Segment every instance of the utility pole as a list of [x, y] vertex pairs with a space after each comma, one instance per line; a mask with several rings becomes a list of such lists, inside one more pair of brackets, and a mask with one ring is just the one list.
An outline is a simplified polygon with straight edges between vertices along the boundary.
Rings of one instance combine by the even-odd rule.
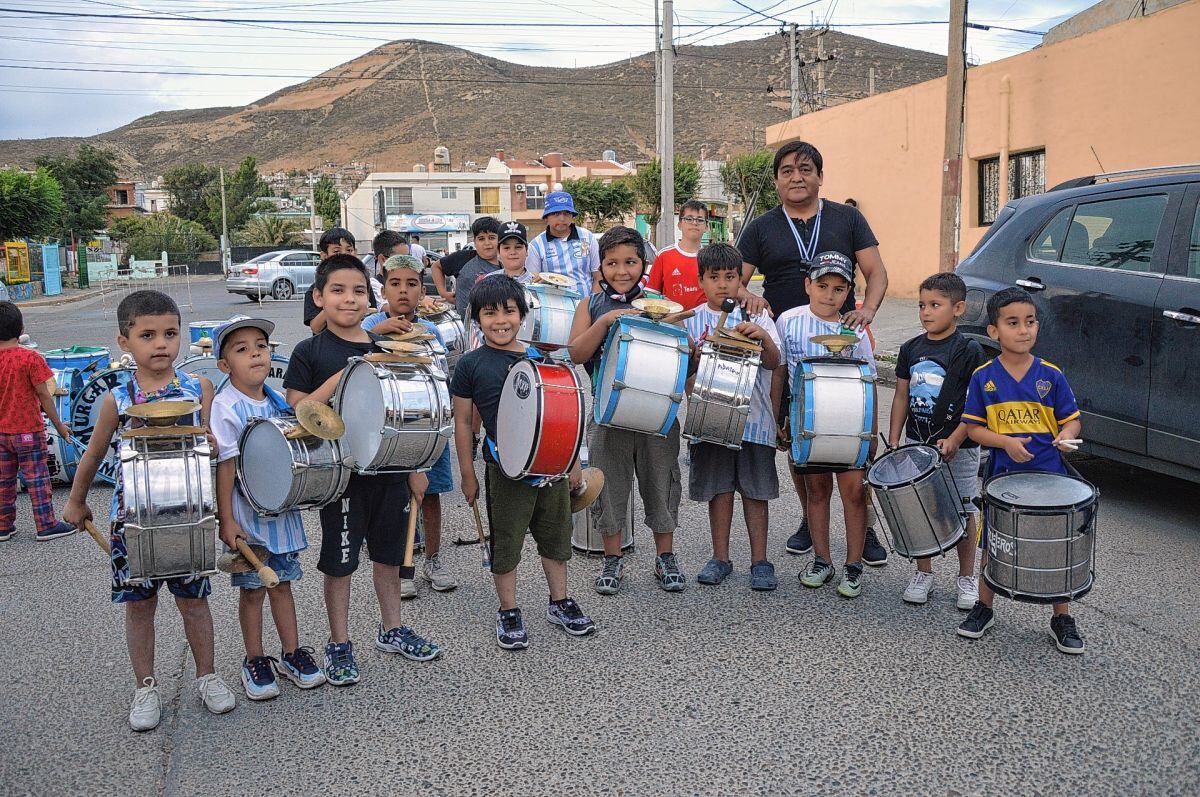
[[799, 57], [797, 49], [797, 24], [793, 22], [790, 26], [790, 81], [791, 115], [792, 119], [800, 116], [799, 77]]
[[[962, 138], [965, 94], [965, 57], [967, 0], [951, 0], [947, 68], [943, 177], [940, 220], [939, 271], [948, 272], [955, 270], [958, 258], [958, 227], [961, 193]], [[1004, 174], [999, 179], [1006, 179]]]
[[662, 66], [660, 9], [659, 0], [654, 0], [655, 8], [655, 35], [656, 39], [655, 56], [655, 136], [654, 143], [656, 152], [660, 151], [662, 146]]
[[221, 244], [221, 252], [223, 273], [228, 274], [230, 266], [230, 257], [229, 240], [227, 224], [227, 214], [225, 184], [223, 166], [219, 168], [219, 180], [221, 200], [221, 223], [222, 227]]
[[826, 91], [825, 76], [825, 67], [824, 36], [829, 32], [827, 28], [823, 27], [818, 30], [816, 35], [817, 41], [817, 103], [819, 108], [824, 108], [826, 104], [825, 89]]
[[318, 238], [316, 234], [315, 192], [314, 189], [315, 181], [310, 171], [308, 179], [310, 206], [310, 228], [312, 249], [313, 253], [318, 251]]
[[656, 244], [660, 248], [674, 243], [674, 159], [673, 134], [673, 0], [663, 0], [662, 37], [661, 45], [662, 65], [662, 140], [660, 148], [661, 183], [660, 200], [660, 215]]
[[869, 69], [868, 82], [868, 95], [872, 97], [875, 93], [875, 67], [871, 66]]

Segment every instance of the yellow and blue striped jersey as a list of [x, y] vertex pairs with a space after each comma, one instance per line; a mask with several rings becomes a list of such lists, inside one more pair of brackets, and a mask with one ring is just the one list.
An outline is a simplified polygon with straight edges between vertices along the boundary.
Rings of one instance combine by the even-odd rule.
[[1027, 463], [1015, 463], [1003, 449], [992, 449], [990, 475], [1016, 470], [1038, 470], [1067, 473], [1060, 453], [1052, 444], [1062, 425], [1080, 417], [1077, 401], [1062, 371], [1053, 364], [1036, 357], [1021, 381], [1015, 380], [997, 359], [990, 360], [976, 370], [970, 380], [962, 417], [963, 422], [981, 425], [1004, 436], [1031, 437], [1025, 448], [1034, 458]]

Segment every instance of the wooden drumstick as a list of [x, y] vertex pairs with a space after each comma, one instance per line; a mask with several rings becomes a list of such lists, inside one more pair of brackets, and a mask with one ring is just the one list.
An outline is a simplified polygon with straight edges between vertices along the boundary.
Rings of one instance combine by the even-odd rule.
[[724, 328], [729, 314], [731, 312], [736, 308], [736, 301], [732, 298], [728, 297], [721, 302], [721, 311], [716, 328], [716, 330], [720, 330]]
[[695, 315], [697, 309], [692, 309], [669, 315], [660, 320], [661, 322], [671, 324], [688, 319]]
[[414, 574], [413, 563], [415, 544], [415, 537], [418, 512], [420, 505], [414, 497], [410, 500], [406, 542], [403, 563], [400, 569], [401, 578], [412, 578]]
[[491, 564], [489, 547], [485, 536], [478, 503], [478, 495], [476, 501], [471, 504], [473, 511], [477, 532], [482, 553], [482, 568], [486, 570], [490, 570]]
[[94, 540], [99, 547], [107, 554], [111, 554], [109, 541], [102, 535], [97, 530], [90, 519], [84, 518], [83, 525], [85, 530]]
[[261, 582], [268, 589], [276, 587], [280, 583], [277, 574], [270, 568], [263, 564], [254, 552], [241, 537], [237, 537], [235, 541], [238, 551], [255, 569]]

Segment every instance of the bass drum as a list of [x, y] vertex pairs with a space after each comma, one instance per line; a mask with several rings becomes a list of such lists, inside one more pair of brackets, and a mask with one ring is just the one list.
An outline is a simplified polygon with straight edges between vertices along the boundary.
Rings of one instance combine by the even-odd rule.
[[[117, 386], [126, 384], [132, 379], [135, 369], [130, 367], [119, 366], [99, 372], [85, 381], [79, 391], [71, 402], [70, 408], [69, 421], [65, 421], [80, 444], [85, 447], [89, 444], [99, 415], [104, 396]], [[118, 463], [115, 447], [111, 447], [109, 452], [98, 468], [96, 478], [108, 484], [114, 484]]]
[[[187, 358], [177, 365], [178, 369], [191, 375], [207, 377], [213, 384], [215, 392], [220, 392], [228, 382], [228, 375], [222, 372], [217, 365], [217, 359], [212, 353], [194, 355]], [[288, 357], [272, 352], [271, 363], [266, 384], [281, 395], [284, 393], [283, 382], [289, 362]]]

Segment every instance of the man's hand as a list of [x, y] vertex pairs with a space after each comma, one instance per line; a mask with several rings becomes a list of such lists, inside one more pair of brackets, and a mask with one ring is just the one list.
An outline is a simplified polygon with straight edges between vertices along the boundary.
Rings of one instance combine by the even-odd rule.
[[848, 313], [846, 313], [842, 320], [842, 324], [847, 327], [861, 331], [873, 321], [876, 313], [877, 312], [864, 305], [864, 306]]
[[89, 506], [86, 503], [71, 501], [64, 508], [62, 514], [63, 520], [78, 528], [83, 528], [84, 520], [92, 520], [93, 516]]
[[461, 488], [464, 497], [469, 505], [474, 505], [479, 495], [479, 485], [478, 480], [473, 470], [465, 474], [460, 474]]
[[1003, 448], [1004, 450], [1014, 462], [1021, 463], [1031, 461], [1034, 457], [1025, 449], [1025, 444], [1031, 441], [1030, 437], [1017, 438], [1015, 437], [1010, 437], [1006, 439]]
[[244, 531], [235, 520], [230, 519], [219, 524], [219, 536], [222, 542], [231, 550], [237, 551], [236, 539], [240, 538], [244, 541], [248, 539]]
[[743, 286], [740, 290], [736, 298], [746, 315], [751, 316], [765, 312], [771, 317], [775, 317], [769, 305], [764, 298], [752, 293]]
[[399, 317], [390, 317], [375, 325], [371, 330], [372, 333], [380, 335], [408, 333], [413, 327], [412, 322], [405, 318]]
[[936, 440], [936, 446], [944, 461], [948, 462], [952, 460], [961, 445], [950, 438]]

